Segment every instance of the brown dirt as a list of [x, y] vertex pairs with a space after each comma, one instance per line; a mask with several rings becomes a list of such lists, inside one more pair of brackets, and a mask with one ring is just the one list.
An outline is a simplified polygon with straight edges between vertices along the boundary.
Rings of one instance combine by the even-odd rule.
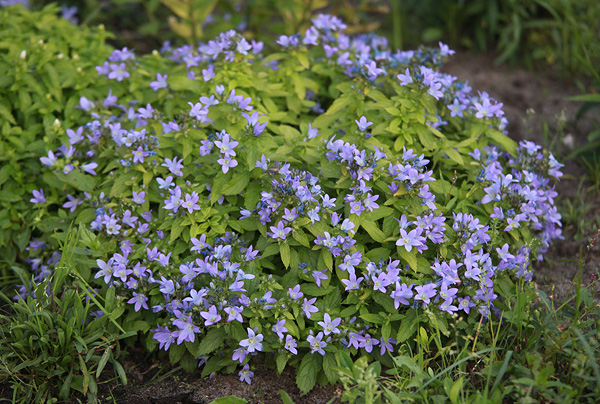
[[280, 376], [273, 370], [260, 367], [254, 371], [255, 375], [250, 385], [240, 381], [236, 373], [229, 375], [217, 375], [212, 378], [201, 377], [201, 369], [191, 374], [180, 370], [170, 373], [170, 366], [159, 365], [160, 361], [151, 356], [143, 357], [144, 353], [142, 349], [134, 349], [128, 353], [127, 359], [123, 363], [130, 382], [130, 386], [120, 386], [111, 381], [100, 385], [99, 403], [138, 404], [208, 404], [220, 397], [235, 396], [245, 399], [250, 404], [278, 404], [282, 402], [279, 390], [284, 390], [296, 404], [324, 404], [333, 399], [332, 403], [339, 404], [341, 395], [343, 391], [341, 386], [337, 385], [320, 386], [304, 396], [296, 386], [294, 370], [288, 367]]

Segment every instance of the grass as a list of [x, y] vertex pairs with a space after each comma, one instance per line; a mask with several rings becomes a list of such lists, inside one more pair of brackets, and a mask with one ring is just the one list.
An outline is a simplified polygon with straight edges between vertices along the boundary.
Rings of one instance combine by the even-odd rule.
[[70, 398], [78, 393], [90, 403], [95, 403], [100, 376], [108, 363], [123, 384], [127, 383], [125, 371], [117, 359], [119, 355], [119, 340], [135, 334], [124, 332], [105, 309], [109, 302], [99, 303], [86, 286], [78, 282], [79, 277], [71, 263], [73, 247], [78, 233], [72, 230], [69, 238], [62, 247], [62, 257], [53, 274], [38, 284], [34, 284], [28, 275], [20, 273], [22, 283], [27, 286], [27, 295], [13, 303], [4, 293], [0, 295], [6, 303], [0, 316], [0, 381], [7, 382], [13, 389], [12, 403], [51, 403]]

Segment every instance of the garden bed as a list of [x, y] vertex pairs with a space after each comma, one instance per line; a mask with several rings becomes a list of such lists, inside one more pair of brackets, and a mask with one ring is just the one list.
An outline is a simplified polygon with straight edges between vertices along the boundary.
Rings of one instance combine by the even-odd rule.
[[[139, 404], [209, 403], [216, 398], [232, 395], [244, 398], [250, 403], [272, 403], [281, 402], [279, 389], [286, 390], [296, 404], [324, 403], [335, 397], [340, 397], [343, 390], [339, 385], [318, 387], [303, 397], [296, 385], [293, 369], [287, 368], [281, 376], [258, 365], [251, 386], [239, 381], [236, 375], [218, 375], [211, 379], [200, 377], [200, 372], [188, 374], [178, 370], [164, 378], [171, 368], [165, 363], [157, 363], [153, 356], [133, 349], [122, 361], [128, 376], [129, 386], [121, 386], [114, 380], [100, 385], [99, 395], [101, 402]], [[493, 65], [493, 55], [481, 55], [459, 54], [444, 69], [462, 80], [468, 80], [475, 90], [480, 89], [488, 91], [491, 96], [504, 103], [504, 109], [510, 122], [509, 133], [516, 140], [531, 140], [544, 146], [548, 139], [543, 136], [542, 124], [545, 119], [555, 126], [555, 119], [564, 108], [567, 120], [573, 120], [580, 106], [576, 103], [564, 101], [564, 97], [577, 94], [577, 88], [547, 76], [535, 74], [520, 68], [497, 67]], [[580, 259], [580, 249], [585, 251], [594, 232], [590, 232], [582, 238], [575, 239], [574, 227], [565, 226], [565, 240], [554, 242], [546, 256], [546, 261], [536, 264], [535, 281], [548, 292], [556, 288], [554, 295], [563, 298], [569, 294], [573, 279], [578, 275], [579, 263], [562, 261]], [[556, 188], [562, 200], [578, 197], [576, 191], [580, 179], [586, 171], [574, 161], [568, 160], [564, 169], [565, 175]], [[568, 141], [558, 145], [552, 150], [566, 150], [583, 145], [587, 128], [584, 121], [577, 126], [568, 125], [564, 134], [573, 134], [574, 145], [570, 146]], [[583, 270], [582, 282], [586, 284], [597, 270], [600, 259], [600, 247], [599, 243], [590, 249]], [[590, 221], [598, 214], [599, 196], [597, 192], [589, 202], [591, 207], [586, 214]], [[0, 390], [5, 398], [10, 398], [9, 386], [2, 386]], [[529, 107], [535, 109], [536, 115], [532, 121], [526, 111]]]

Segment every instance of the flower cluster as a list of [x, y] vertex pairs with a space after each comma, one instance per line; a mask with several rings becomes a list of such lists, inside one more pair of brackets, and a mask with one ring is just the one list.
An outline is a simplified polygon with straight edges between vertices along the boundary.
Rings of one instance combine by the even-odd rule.
[[[343, 33], [344, 24], [336, 17], [318, 16], [305, 34], [278, 38], [280, 53], [265, 60], [261, 45], [229, 30], [206, 44], [173, 49], [168, 46], [150, 63], [126, 49], [115, 51], [99, 71], [114, 88], [104, 100], [81, 99], [79, 107], [90, 122], [63, 134], [67, 142], [40, 159], [60, 186], [34, 190], [31, 199], [42, 216], [57, 199], [63, 203], [58, 215], [78, 220], [85, 232], [79, 250], [95, 258], [93, 277], [101, 293], [115, 292], [124, 328], [151, 331], [149, 346], [157, 345], [187, 365], [206, 364], [205, 373], [242, 366], [239, 379], [251, 383], [251, 358], [261, 352], [272, 353], [279, 368], [308, 354], [331, 358], [340, 348], [388, 363], [395, 344], [408, 339], [400, 330], [419, 312], [422, 326], [434, 321], [458, 321], [456, 313], [487, 318], [498, 309], [499, 279], [532, 278], [530, 261], [560, 235], [560, 217], [554, 205], [555, 193], [548, 177], [560, 177], [560, 163], [531, 142], [522, 142], [512, 155], [492, 144], [506, 124], [501, 104], [436, 70], [453, 51], [446, 48], [391, 52], [385, 39], [370, 35], [353, 38]], [[37, 280], [47, 276], [58, 259], [44, 239], [30, 243], [30, 263]], [[146, 97], [136, 101], [129, 92], [128, 81], [145, 88]], [[466, 125], [476, 125], [481, 134], [462, 143]], [[86, 183], [98, 173], [101, 178], [91, 186]]]

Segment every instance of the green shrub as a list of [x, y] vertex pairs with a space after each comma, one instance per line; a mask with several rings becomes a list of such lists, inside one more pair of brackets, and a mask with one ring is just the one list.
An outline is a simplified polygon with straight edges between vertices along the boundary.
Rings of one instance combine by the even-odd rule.
[[142, 331], [147, 349], [168, 349], [170, 361], [192, 370], [203, 364], [203, 373], [232, 372], [241, 364], [240, 378], [250, 384], [252, 356], [259, 351], [271, 354], [256, 357], [281, 371], [288, 365], [296, 367], [298, 387], [306, 392], [319, 383], [336, 382], [336, 352], [343, 350], [392, 367], [391, 353], [397, 343], [410, 342], [415, 335], [437, 335], [446, 340], [460, 310], [464, 314], [461, 326], [474, 333], [479, 322], [505, 308], [503, 297], [516, 279], [531, 280], [530, 261], [544, 252], [551, 240], [560, 236], [560, 218], [554, 206], [550, 177], [560, 177], [560, 164], [531, 141], [517, 145], [503, 133], [506, 123], [500, 104], [484, 93], [474, 95], [469, 87], [436, 70], [452, 52], [446, 47], [392, 53], [385, 39], [371, 35], [351, 38], [342, 33], [344, 25], [336, 17], [318, 16], [306, 34], [278, 38], [274, 53], [230, 30], [209, 43], [158, 52], [139, 58], [126, 49], [114, 52], [97, 70], [107, 78], [78, 105], [91, 116], [86, 126], [69, 128], [39, 160], [45, 165], [43, 189], [34, 190], [32, 211], [41, 219], [32, 224], [31, 262], [37, 282], [53, 271], [57, 243], [65, 239], [73, 221], [82, 235], [71, 260], [78, 274], [99, 288], [100, 297], [115, 290], [119, 304], [110, 314], [127, 331]]
[[69, 22], [56, 16], [57, 6], [48, 6], [43, 11], [32, 13], [18, 6], [0, 8], [0, 107], [0, 249], [2, 274], [6, 280], [7, 270], [24, 251], [31, 236], [31, 224], [40, 220], [36, 212], [32, 211], [28, 202], [31, 191], [42, 187], [40, 155], [45, 153], [46, 143], [51, 143], [68, 127], [83, 123], [84, 115], [76, 108], [83, 90], [96, 86], [97, 80], [95, 66], [109, 55], [111, 50], [104, 42], [107, 35], [103, 30], [80, 29]]

